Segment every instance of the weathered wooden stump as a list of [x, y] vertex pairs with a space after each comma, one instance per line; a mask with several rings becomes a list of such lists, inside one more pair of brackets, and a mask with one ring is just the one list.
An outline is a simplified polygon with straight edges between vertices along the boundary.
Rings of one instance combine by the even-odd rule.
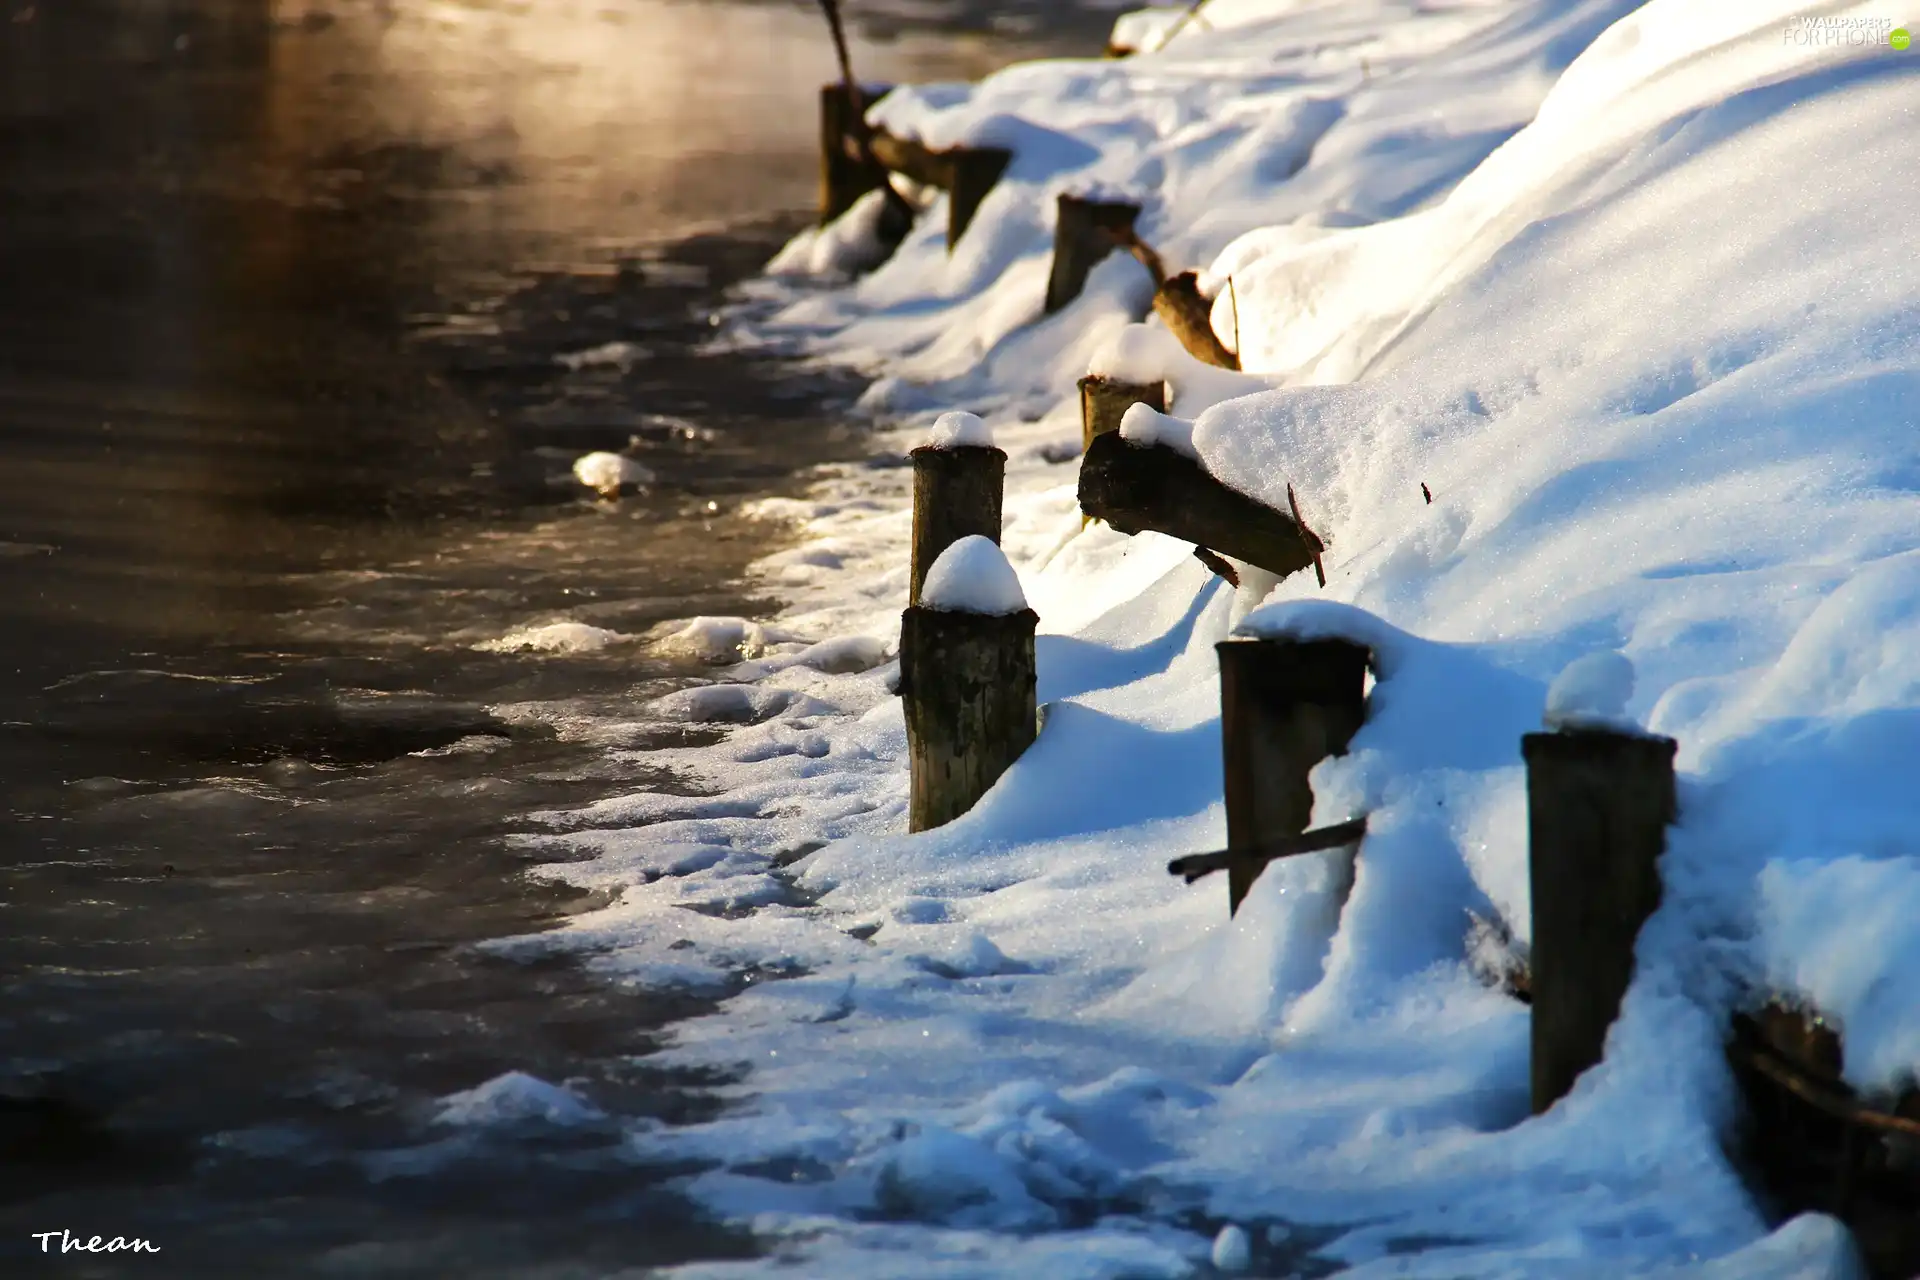
[[1196, 272], [1189, 271], [1167, 278], [1156, 290], [1152, 305], [1154, 310], [1187, 351], [1199, 360], [1217, 367], [1238, 371], [1240, 366], [1239, 356], [1226, 348], [1213, 330], [1211, 320], [1212, 303], [1199, 292]]
[[1045, 313], [1051, 315], [1066, 307], [1080, 295], [1093, 268], [1132, 234], [1141, 209], [1137, 204], [1088, 200], [1064, 194], [1059, 196], [1051, 271], [1045, 301]]
[[1677, 814], [1673, 759], [1677, 745], [1672, 739], [1600, 729], [1582, 728], [1525, 735], [1522, 746], [1527, 767], [1532, 918], [1531, 955], [1532, 1022], [1531, 1091], [1533, 1112], [1542, 1113], [1571, 1089], [1578, 1075], [1602, 1059], [1606, 1034], [1616, 1017], [1633, 972], [1633, 951], [1639, 930], [1661, 901], [1658, 861], [1665, 847], [1665, 830]]
[[1011, 151], [995, 148], [959, 148], [948, 151], [952, 164], [952, 179], [949, 188], [949, 219], [947, 247], [950, 254], [969, 228], [979, 208], [1008, 168], [1013, 157]]
[[865, 144], [864, 112], [892, 89], [886, 85], [861, 86], [858, 101], [850, 100], [845, 83], [824, 84], [820, 91], [821, 146], [820, 225], [826, 225], [842, 216], [863, 196], [888, 184], [888, 171], [869, 154]]
[[1365, 647], [1343, 640], [1239, 639], [1219, 643], [1225, 800], [1227, 812], [1230, 914], [1236, 911], [1269, 858], [1260, 851], [1291, 841], [1307, 831], [1314, 799], [1307, 779], [1312, 768], [1327, 756], [1342, 754], [1365, 717], [1365, 677], [1371, 656]]
[[1814, 1011], [1773, 1003], [1751, 1015], [1736, 1015], [1726, 1053], [1746, 1101], [1745, 1168], [1758, 1179], [1764, 1197], [1785, 1215], [1811, 1211], [1830, 1213], [1850, 1226], [1872, 1280], [1906, 1280], [1920, 1273], [1920, 1090], [1909, 1087], [1892, 1097], [1862, 1098], [1843, 1078], [1844, 1044], [1834, 1025]]
[[1165, 382], [1133, 383], [1098, 375], [1090, 375], [1079, 379], [1083, 429], [1083, 450], [1090, 448], [1096, 436], [1118, 431], [1127, 409], [1137, 403], [1146, 404], [1158, 412], [1167, 412], [1167, 390]]
[[1291, 517], [1221, 483], [1192, 458], [1166, 445], [1136, 445], [1111, 432], [1095, 436], [1086, 449], [1079, 476], [1078, 499], [1085, 516], [1104, 520], [1114, 529], [1128, 535], [1151, 529], [1283, 576], [1311, 566], [1322, 545]]
[[902, 615], [900, 692], [904, 701], [910, 763], [909, 830], [918, 832], [942, 825], [968, 812], [1035, 739], [1037, 728], [1035, 636], [1038, 616], [1025, 607], [1001, 615], [917, 606], [909, 607]]
[[941, 553], [962, 537], [981, 534], [997, 544], [1001, 536], [1004, 477], [1007, 455], [996, 447], [945, 447], [923, 446], [911, 452], [915, 483], [914, 490], [909, 604], [918, 605], [927, 573]]
[[888, 170], [898, 172], [920, 184], [945, 190], [949, 196], [947, 247], [950, 254], [965, 233], [980, 206], [1012, 161], [1012, 152], [997, 148], [954, 148], [936, 151], [915, 140], [896, 137], [880, 129], [869, 130], [868, 143], [873, 158]]

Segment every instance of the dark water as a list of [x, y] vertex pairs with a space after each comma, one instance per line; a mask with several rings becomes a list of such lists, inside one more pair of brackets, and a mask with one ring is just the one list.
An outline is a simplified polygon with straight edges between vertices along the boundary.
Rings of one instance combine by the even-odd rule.
[[[527, 880], [506, 832], [519, 814], [673, 779], [553, 728], [571, 708], [600, 717], [698, 674], [629, 646], [548, 659], [473, 648], [521, 624], [567, 618], [627, 633], [692, 613], [754, 613], [741, 571], [782, 534], [738, 515], [745, 499], [799, 488], [805, 466], [861, 453], [844, 382], [699, 351], [722, 288], [762, 262], [812, 202], [815, 87], [832, 69], [816, 16], [802, 7], [623, 0], [587, 3], [0, 0], [0, 909], [0, 1273], [38, 1275], [608, 1275], [696, 1257], [752, 1254], [753, 1242], [691, 1216], [620, 1136], [621, 1119], [705, 1115], [710, 1083], [650, 1066], [662, 1029], [696, 1004], [602, 987], [573, 966], [492, 959], [473, 943], [546, 927], [592, 900]], [[855, 48], [862, 74], [901, 79], [964, 75], [1051, 42], [1095, 48], [1097, 28], [1040, 5], [925, 7], [868, 27], [895, 37]], [[438, 1098], [516, 1069], [567, 1084], [613, 1117], [605, 1125], [460, 1128], [435, 1123]], [[653, 493], [611, 504], [585, 498], [567, 470], [580, 451], [631, 446], [661, 478]], [[147, 1238], [159, 1255], [47, 1255], [37, 1234]], [[620, 340], [626, 360], [571, 368], [561, 358]]]

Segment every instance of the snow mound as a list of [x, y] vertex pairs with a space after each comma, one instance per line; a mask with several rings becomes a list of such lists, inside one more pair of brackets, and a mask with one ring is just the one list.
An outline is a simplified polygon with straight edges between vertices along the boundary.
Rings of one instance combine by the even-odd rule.
[[941, 553], [928, 570], [921, 592], [920, 605], [930, 609], [1000, 616], [1016, 613], [1028, 608], [1019, 578], [1003, 552], [991, 539], [981, 535], [971, 535], [958, 540]]
[[927, 446], [938, 449], [989, 448], [995, 446], [992, 431], [983, 419], [974, 414], [966, 412], [949, 412], [941, 415], [932, 425], [926, 442]]
[[496, 639], [479, 643], [472, 647], [478, 651], [499, 653], [532, 652], [552, 654], [573, 654], [594, 652], [635, 638], [619, 632], [574, 621], [559, 621], [551, 623], [518, 628]]
[[572, 471], [579, 482], [605, 496], [615, 496], [623, 490], [652, 484], [656, 478], [653, 471], [636, 460], [621, 454], [598, 451], [581, 456], [573, 463]]

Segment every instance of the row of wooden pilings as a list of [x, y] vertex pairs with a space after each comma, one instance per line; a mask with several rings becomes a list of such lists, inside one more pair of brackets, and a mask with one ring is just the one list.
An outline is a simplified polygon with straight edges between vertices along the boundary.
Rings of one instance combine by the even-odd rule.
[[[1636, 935], [1662, 899], [1659, 863], [1677, 806], [1672, 738], [1579, 727], [1524, 735], [1520, 746], [1527, 774], [1531, 949], [1524, 971], [1507, 975], [1509, 990], [1531, 1004], [1530, 1096], [1534, 1113], [1545, 1112], [1603, 1055], [1605, 1039], [1631, 980]], [[958, 818], [983, 797], [1037, 737], [1036, 614], [983, 615], [923, 605], [920, 590], [940, 553], [965, 536], [999, 540], [1006, 455], [995, 447], [928, 448], [914, 450], [914, 522], [909, 604], [902, 621], [901, 677], [911, 765], [910, 827], [919, 832]], [[1910, 1091], [1890, 1110], [1866, 1105], [1840, 1078], [1840, 1038], [1815, 1014], [1775, 1004], [1736, 1021], [1727, 1054], [1749, 1104], [1748, 1158], [1779, 1206], [1832, 1212], [1853, 1224], [1873, 1276], [1908, 1277], [1920, 1266], [1920, 1185], [1901, 1162], [1920, 1160], [1920, 1095]], [[1352, 862], [1364, 849], [1365, 816], [1311, 832], [1311, 771], [1320, 760], [1343, 753], [1366, 720], [1371, 652], [1348, 639], [1234, 638], [1218, 644], [1227, 849], [1173, 859], [1168, 870], [1192, 882], [1224, 869], [1231, 914], [1271, 861], [1321, 851]], [[1135, 390], [1083, 386], [1086, 440], [1105, 439]]]
[[[1657, 863], [1675, 807], [1672, 739], [1583, 729], [1528, 735], [1521, 745], [1528, 769], [1530, 868], [1533, 890], [1533, 1104], [1542, 1111], [1566, 1093], [1579, 1073], [1596, 1062], [1631, 975], [1634, 938], [1660, 898]], [[941, 553], [967, 535], [999, 541], [1005, 454], [995, 447], [924, 447], [914, 450], [914, 516], [909, 605], [902, 617], [900, 694], [904, 698], [912, 774], [909, 819], [913, 831], [939, 826], [968, 811], [1036, 738], [1036, 615], [1029, 609], [1000, 616], [929, 607], [920, 600], [927, 574]], [[1269, 861], [1301, 853], [1360, 843], [1364, 819], [1315, 837], [1307, 831], [1314, 803], [1307, 776], [1322, 759], [1343, 753], [1364, 720], [1369, 651], [1348, 641], [1243, 637], [1218, 645], [1228, 849], [1176, 860], [1169, 869], [1192, 880], [1219, 868], [1227, 871], [1229, 911], [1235, 911]]]
[[[955, 250], [981, 206], [1013, 162], [1014, 154], [1002, 148], [966, 146], [935, 149], [868, 123], [865, 113], [890, 92], [890, 86], [831, 84], [820, 89], [821, 151], [820, 224], [837, 220], [870, 192], [884, 192], [890, 214], [881, 220], [880, 233], [889, 254], [911, 225], [912, 211], [891, 184], [895, 173], [918, 185], [948, 193], [947, 252]], [[1138, 258], [1155, 285], [1152, 307], [1190, 352], [1208, 364], [1239, 369], [1239, 355], [1222, 344], [1211, 325], [1211, 303], [1201, 295], [1194, 271], [1169, 274], [1159, 255], [1136, 233], [1143, 207], [1135, 202], [1087, 198], [1064, 193], [1057, 196], [1053, 253], [1043, 310], [1053, 316], [1079, 297], [1095, 267], [1117, 249]]]

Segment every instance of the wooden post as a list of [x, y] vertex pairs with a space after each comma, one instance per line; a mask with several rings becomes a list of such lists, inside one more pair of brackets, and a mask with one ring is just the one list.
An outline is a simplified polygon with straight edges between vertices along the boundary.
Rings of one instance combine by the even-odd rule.
[[909, 830], [917, 832], [940, 826], [966, 813], [1035, 740], [1037, 724], [1035, 638], [1038, 616], [1030, 609], [1000, 616], [911, 606], [902, 615], [900, 692], [903, 697], [911, 767]]
[[1136, 204], [1094, 201], [1063, 194], [1058, 197], [1053, 256], [1045, 303], [1045, 313], [1051, 315], [1066, 307], [1079, 296], [1092, 269], [1118, 246], [1121, 237], [1131, 237], [1141, 208]]
[[944, 549], [965, 536], [980, 534], [999, 544], [1002, 527], [1002, 508], [1006, 454], [998, 448], [973, 446], [954, 448], [924, 446], [911, 451], [915, 480], [914, 491], [909, 604], [918, 605], [927, 572]]
[[1240, 639], [1219, 643], [1225, 800], [1227, 810], [1230, 914], [1236, 911], [1267, 860], [1258, 856], [1234, 857], [1235, 850], [1250, 850], [1301, 835], [1310, 825], [1313, 799], [1307, 776], [1326, 756], [1342, 754], [1365, 717], [1364, 681], [1370, 658], [1367, 648], [1344, 640]]
[[1580, 1074], [1601, 1060], [1608, 1028], [1615, 1019], [1633, 971], [1633, 950], [1640, 927], [1658, 906], [1662, 890], [1657, 864], [1677, 808], [1673, 762], [1677, 744], [1669, 738], [1585, 728], [1525, 735], [1522, 746], [1527, 768], [1532, 920], [1531, 957], [1532, 1007], [1531, 1090], [1533, 1112], [1539, 1115], [1569, 1091]]
[[850, 103], [844, 83], [824, 84], [820, 91], [821, 153], [820, 226], [838, 219], [866, 193], [882, 188], [888, 181], [887, 170], [866, 153], [860, 141], [865, 131], [864, 112], [890, 90], [890, 86], [862, 86], [859, 104]]
[[1166, 412], [1167, 398], [1165, 383], [1130, 383], [1095, 374], [1079, 379], [1083, 428], [1083, 452], [1100, 435], [1118, 431], [1126, 410], [1136, 403], [1145, 403], [1158, 412]]
[[1004, 173], [1012, 159], [1012, 152], [995, 148], [956, 148], [947, 153], [951, 162], [951, 182], [949, 188], [949, 217], [947, 248], [950, 255], [968, 228], [980, 206]]

